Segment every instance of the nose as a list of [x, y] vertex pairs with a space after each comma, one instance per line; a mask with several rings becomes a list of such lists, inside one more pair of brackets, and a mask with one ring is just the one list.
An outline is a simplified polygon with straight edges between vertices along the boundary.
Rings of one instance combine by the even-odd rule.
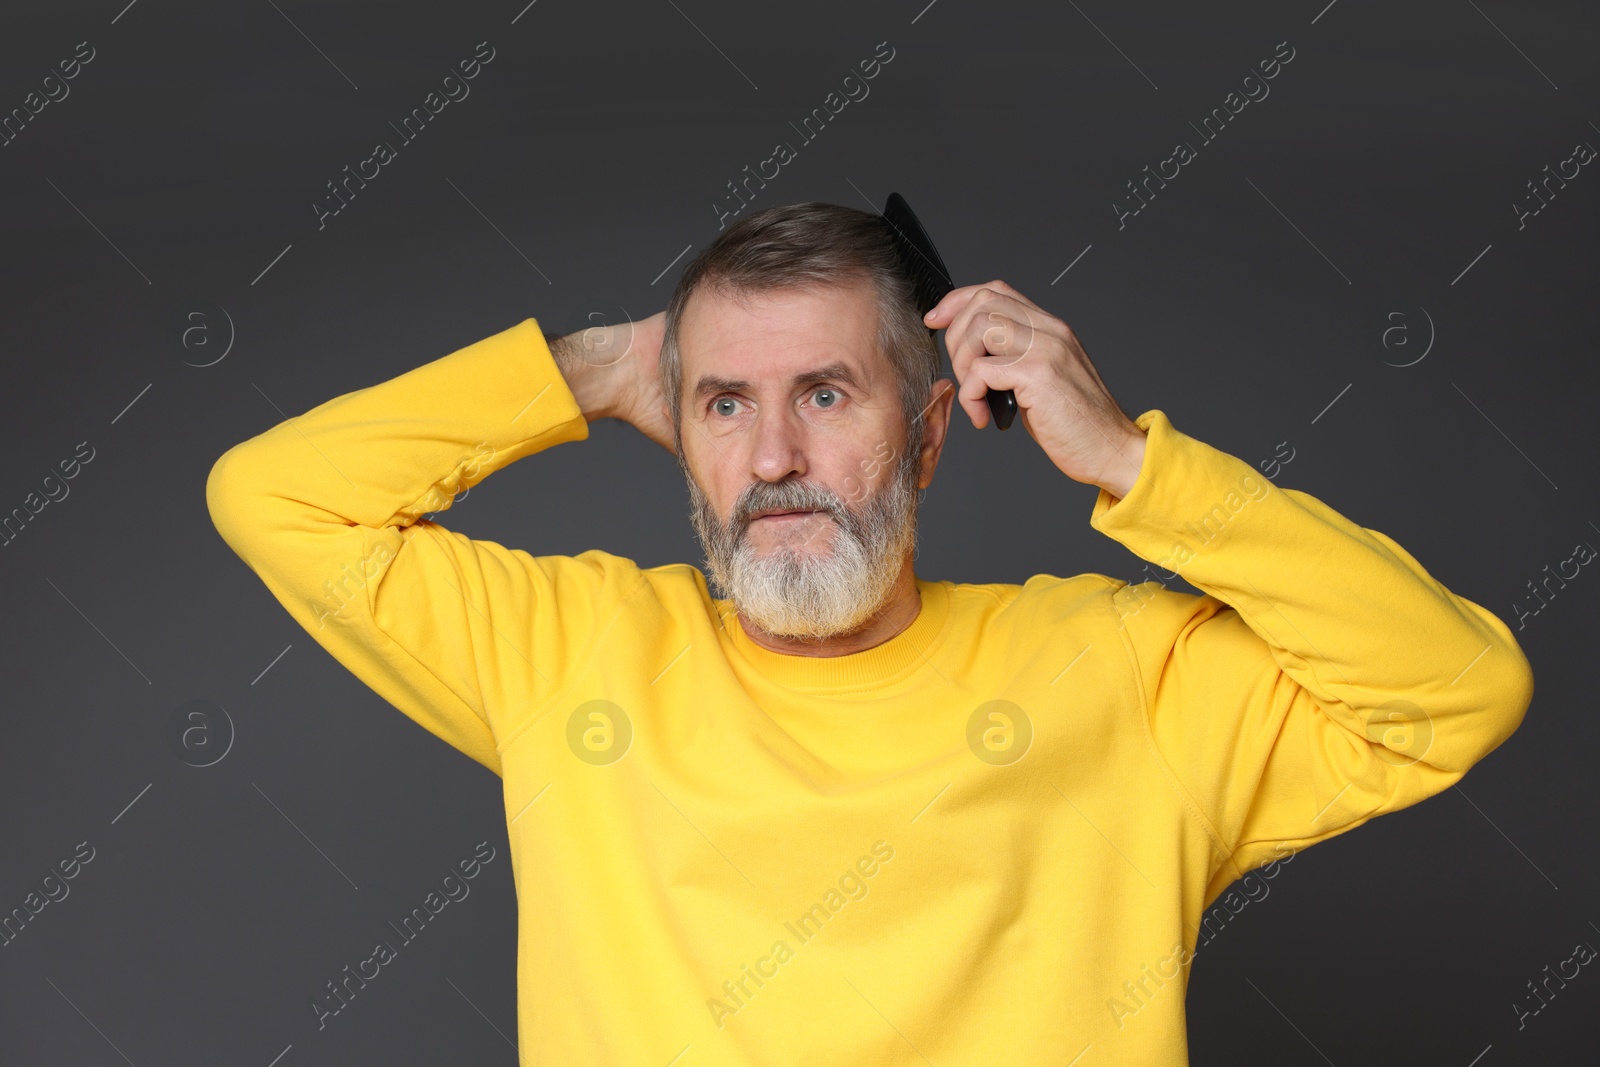
[[777, 482], [793, 475], [798, 480], [808, 472], [805, 457], [805, 429], [801, 420], [792, 412], [779, 409], [758, 411], [752, 433], [750, 463], [752, 475], [767, 482]]

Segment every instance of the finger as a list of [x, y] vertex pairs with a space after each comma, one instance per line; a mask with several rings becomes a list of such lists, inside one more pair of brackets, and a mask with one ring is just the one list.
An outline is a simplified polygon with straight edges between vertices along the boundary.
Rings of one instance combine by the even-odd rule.
[[[1028, 302], [984, 286], [954, 317], [946, 329], [947, 350], [953, 337], [959, 342], [969, 332], [971, 320], [979, 320], [986, 324], [1000, 325], [989, 316], [991, 312], [998, 311], [1007, 315], [1014, 321], [1027, 327], [1026, 333], [1031, 336], [1044, 326], [1053, 334], [1064, 338], [1066, 331], [1065, 325]], [[1025, 348], [1013, 350], [1018, 357], [1025, 353]], [[989, 352], [999, 354], [997, 349], [990, 347]], [[979, 331], [982, 336], [987, 326]]]
[[946, 345], [953, 369], [960, 378], [972, 361], [988, 356], [999, 357], [998, 361], [1009, 366], [1027, 356], [1039, 341], [1035, 315], [1030, 314], [1027, 308], [1008, 297], [993, 296], [981, 304], [973, 304], [946, 333]]
[[925, 324], [933, 328], [945, 328], [964, 307], [982, 291], [989, 287], [985, 284], [974, 284], [955, 288], [943, 296], [924, 318]]
[[[956, 396], [956, 401], [969, 416], [976, 428], [981, 429], [987, 425], [990, 415], [988, 405], [985, 398], [991, 387], [988, 377], [992, 365], [980, 360], [974, 363], [970, 372], [961, 379], [961, 384]], [[995, 388], [1005, 388], [1001, 385]]]
[[948, 326], [959, 312], [982, 290], [986, 288], [1014, 298], [1030, 306], [1035, 311], [1043, 314], [1043, 310], [1005, 281], [996, 280], [990, 282], [959, 287], [946, 294], [925, 317], [926, 324], [934, 328], [943, 328]]
[[[945, 326], [946, 347], [951, 356], [952, 366], [959, 374], [963, 365], [956, 362], [958, 351], [965, 352], [968, 347], [965, 342], [973, 319], [996, 307], [996, 302], [1007, 299], [985, 285], [971, 287], [971, 291], [949, 318]], [[964, 356], [964, 360], [970, 360], [971, 356]], [[977, 355], [982, 355], [981, 347]]]
[[1011, 297], [1027, 306], [1034, 312], [1040, 314], [1049, 314], [1042, 308], [1010, 284], [1002, 280], [997, 279], [986, 283], [987, 287], [1001, 294]]
[[989, 311], [963, 321], [964, 325], [954, 332], [946, 332], [946, 342], [952, 368], [958, 380], [964, 381], [974, 363], [994, 360], [1008, 364], [1015, 361], [1012, 355], [1012, 344], [1026, 330], [1008, 315], [998, 311]]
[[[1013, 320], [1005, 319], [1003, 326], [990, 326], [963, 358], [962, 384], [965, 390], [959, 396], [976, 398], [970, 409], [990, 410], [985, 393], [1010, 391], [1016, 394], [1017, 401], [1024, 412], [1038, 394], [1036, 384], [1048, 376], [1051, 365], [1046, 360], [1026, 358], [1036, 337]], [[1008, 344], [996, 344], [994, 338], [1001, 329], [1013, 340]]]

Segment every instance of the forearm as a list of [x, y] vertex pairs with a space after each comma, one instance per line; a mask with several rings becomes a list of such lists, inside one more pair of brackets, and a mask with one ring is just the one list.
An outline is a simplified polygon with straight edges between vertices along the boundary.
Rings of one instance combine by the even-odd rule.
[[1116, 499], [1126, 496], [1136, 482], [1142, 467], [1147, 444], [1147, 434], [1143, 431], [1130, 434], [1114, 451], [1113, 456], [1101, 478], [1093, 482]]
[[214, 465], [205, 488], [211, 516], [223, 538], [280, 594], [309, 582], [310, 589], [337, 575], [321, 573], [372, 551], [373, 531], [386, 531], [397, 552], [403, 531], [427, 514], [447, 508], [455, 495], [517, 459], [560, 442], [585, 438], [588, 430], [575, 401], [549, 359], [535, 321], [529, 320], [377, 385], [341, 395], [229, 449]]
[[548, 664], [550, 648], [586, 631], [582, 611], [554, 616], [553, 573], [581, 583], [590, 572], [584, 566], [543, 568], [524, 553], [467, 538], [421, 519], [497, 469], [558, 442], [585, 438], [588, 427], [555, 366], [535, 321], [531, 319], [387, 381], [333, 399], [230, 449], [214, 465], [205, 490], [217, 530], [297, 622], [326, 650], [405, 714], [490, 768], [499, 770], [496, 730], [556, 673], [532, 669], [532, 658]]
[[574, 333], [561, 335], [546, 332], [544, 336], [555, 363], [587, 422], [603, 418], [624, 417], [622, 394], [629, 383], [633, 368], [625, 362], [628, 355], [627, 338], [612, 327], [593, 327]]
[[1383, 741], [1384, 708], [1399, 700], [1415, 706], [1432, 733], [1424, 759], [1442, 769], [1461, 770], [1501, 742], [1519, 723], [1532, 688], [1527, 661], [1505, 624], [1485, 609], [1450, 592], [1386, 535], [1361, 527], [1306, 493], [1275, 487], [1241, 461], [1179, 434], [1168, 425], [1151, 425], [1146, 468], [1126, 497], [1115, 501], [1107, 490], [1097, 501], [1091, 523], [1141, 556], [1230, 605], [1271, 648], [1279, 666], [1343, 726], [1372, 741]]

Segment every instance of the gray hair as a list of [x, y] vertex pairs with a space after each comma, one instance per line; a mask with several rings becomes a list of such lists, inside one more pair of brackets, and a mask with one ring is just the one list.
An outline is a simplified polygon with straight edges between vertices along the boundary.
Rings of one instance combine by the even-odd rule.
[[878, 308], [877, 350], [888, 358], [898, 381], [908, 457], [921, 451], [929, 387], [939, 376], [940, 357], [933, 331], [923, 323], [910, 283], [899, 264], [891, 229], [880, 215], [833, 204], [812, 202], [770, 207], [739, 221], [693, 259], [679, 280], [667, 308], [659, 365], [661, 390], [672, 416], [675, 449], [682, 456], [682, 369], [678, 335], [683, 313], [694, 290], [703, 287], [735, 297], [787, 288], [839, 289], [864, 280], [873, 285]]

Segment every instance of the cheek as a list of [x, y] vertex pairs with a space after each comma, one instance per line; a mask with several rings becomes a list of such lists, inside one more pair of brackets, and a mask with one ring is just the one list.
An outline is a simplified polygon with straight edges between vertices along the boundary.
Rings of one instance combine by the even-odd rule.
[[748, 484], [750, 479], [738, 477], [739, 468], [730, 451], [727, 456], [720, 456], [713, 451], [708, 455], [690, 458], [689, 469], [692, 478], [709, 507], [720, 521], [727, 522], [735, 503]]

